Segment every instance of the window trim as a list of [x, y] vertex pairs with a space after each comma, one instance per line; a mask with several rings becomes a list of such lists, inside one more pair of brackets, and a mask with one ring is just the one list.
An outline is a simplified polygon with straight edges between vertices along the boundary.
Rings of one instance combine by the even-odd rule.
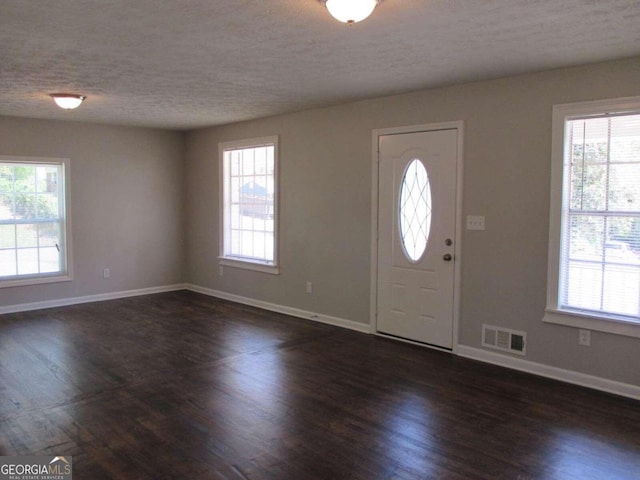
[[[279, 154], [278, 135], [224, 142], [219, 143], [218, 153], [219, 165], [219, 216], [220, 220], [219, 243], [219, 253], [218, 260], [220, 266], [226, 266], [277, 275], [279, 274]], [[229, 189], [225, 172], [225, 160], [224, 155], [225, 151], [240, 149], [253, 148], [270, 145], [274, 146], [274, 253], [274, 257], [272, 262], [263, 261], [229, 255], [225, 254], [225, 245], [227, 241], [229, 220], [226, 205], [226, 199]]]
[[56, 273], [51, 273], [33, 274], [15, 277], [6, 280], [0, 279], [0, 288], [7, 288], [53, 283], [73, 281], [72, 242], [70, 186], [70, 159], [66, 158], [46, 157], [34, 157], [12, 156], [0, 155], [0, 163], [33, 164], [56, 164], [61, 165], [63, 172], [63, 179], [64, 207], [63, 220], [64, 250], [63, 254], [64, 264], [64, 268], [62, 272]]
[[552, 119], [551, 189], [550, 196], [548, 264], [547, 291], [547, 302], [543, 322], [605, 332], [620, 335], [640, 338], [640, 323], [633, 320], [611, 316], [606, 317], [593, 312], [586, 312], [559, 310], [558, 305], [560, 266], [560, 251], [563, 243], [562, 238], [563, 195], [564, 183], [564, 158], [566, 127], [565, 123], [567, 118], [580, 116], [601, 115], [606, 112], [630, 112], [640, 110], [640, 97], [627, 97], [623, 98], [554, 105]]

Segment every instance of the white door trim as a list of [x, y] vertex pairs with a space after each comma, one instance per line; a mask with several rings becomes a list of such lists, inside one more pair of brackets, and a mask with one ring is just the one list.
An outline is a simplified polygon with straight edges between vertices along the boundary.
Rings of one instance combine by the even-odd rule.
[[371, 232], [371, 253], [370, 262], [371, 266], [370, 289], [370, 322], [372, 334], [377, 332], [377, 304], [378, 264], [378, 225], [379, 177], [378, 173], [379, 153], [378, 148], [380, 136], [396, 134], [423, 132], [450, 129], [457, 129], [457, 150], [455, 227], [456, 231], [455, 258], [454, 298], [453, 313], [453, 337], [452, 352], [457, 355], [458, 347], [460, 300], [462, 245], [462, 205], [464, 125], [462, 120], [442, 123], [417, 125], [379, 129], [373, 129], [372, 134], [372, 167]]

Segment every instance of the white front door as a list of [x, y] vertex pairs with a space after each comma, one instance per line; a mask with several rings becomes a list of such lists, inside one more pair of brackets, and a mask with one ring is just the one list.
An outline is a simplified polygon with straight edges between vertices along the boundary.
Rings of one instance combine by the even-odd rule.
[[377, 313], [377, 331], [382, 333], [440, 347], [451, 349], [453, 344], [456, 232], [456, 190], [459, 132], [457, 128], [386, 135], [379, 135], [378, 248]]

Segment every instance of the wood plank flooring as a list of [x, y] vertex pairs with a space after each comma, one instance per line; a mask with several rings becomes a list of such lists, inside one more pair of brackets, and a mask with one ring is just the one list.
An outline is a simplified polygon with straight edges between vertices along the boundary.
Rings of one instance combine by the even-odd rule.
[[308, 480], [315, 479], [517, 479], [640, 479], [640, 402], [622, 398], [393, 341], [209, 298], [190, 291], [163, 294], [0, 316], [0, 455], [73, 455], [74, 480], [125, 479]]

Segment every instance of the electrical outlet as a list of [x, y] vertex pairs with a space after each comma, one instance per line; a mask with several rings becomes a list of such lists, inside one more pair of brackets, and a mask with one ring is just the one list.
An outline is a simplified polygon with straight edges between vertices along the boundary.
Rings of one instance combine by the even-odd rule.
[[108, 268], [104, 268], [103, 273], [103, 278], [108, 279], [106, 278], [110, 278], [110, 269]]
[[590, 346], [591, 340], [591, 332], [590, 330], [580, 329], [579, 332], [579, 345], [586, 346]]
[[306, 292], [307, 294], [311, 294], [313, 291], [313, 286], [311, 281], [307, 281], [306, 284]]
[[467, 230], [485, 230], [485, 217], [483, 216], [467, 216], [466, 227], [467, 225]]

